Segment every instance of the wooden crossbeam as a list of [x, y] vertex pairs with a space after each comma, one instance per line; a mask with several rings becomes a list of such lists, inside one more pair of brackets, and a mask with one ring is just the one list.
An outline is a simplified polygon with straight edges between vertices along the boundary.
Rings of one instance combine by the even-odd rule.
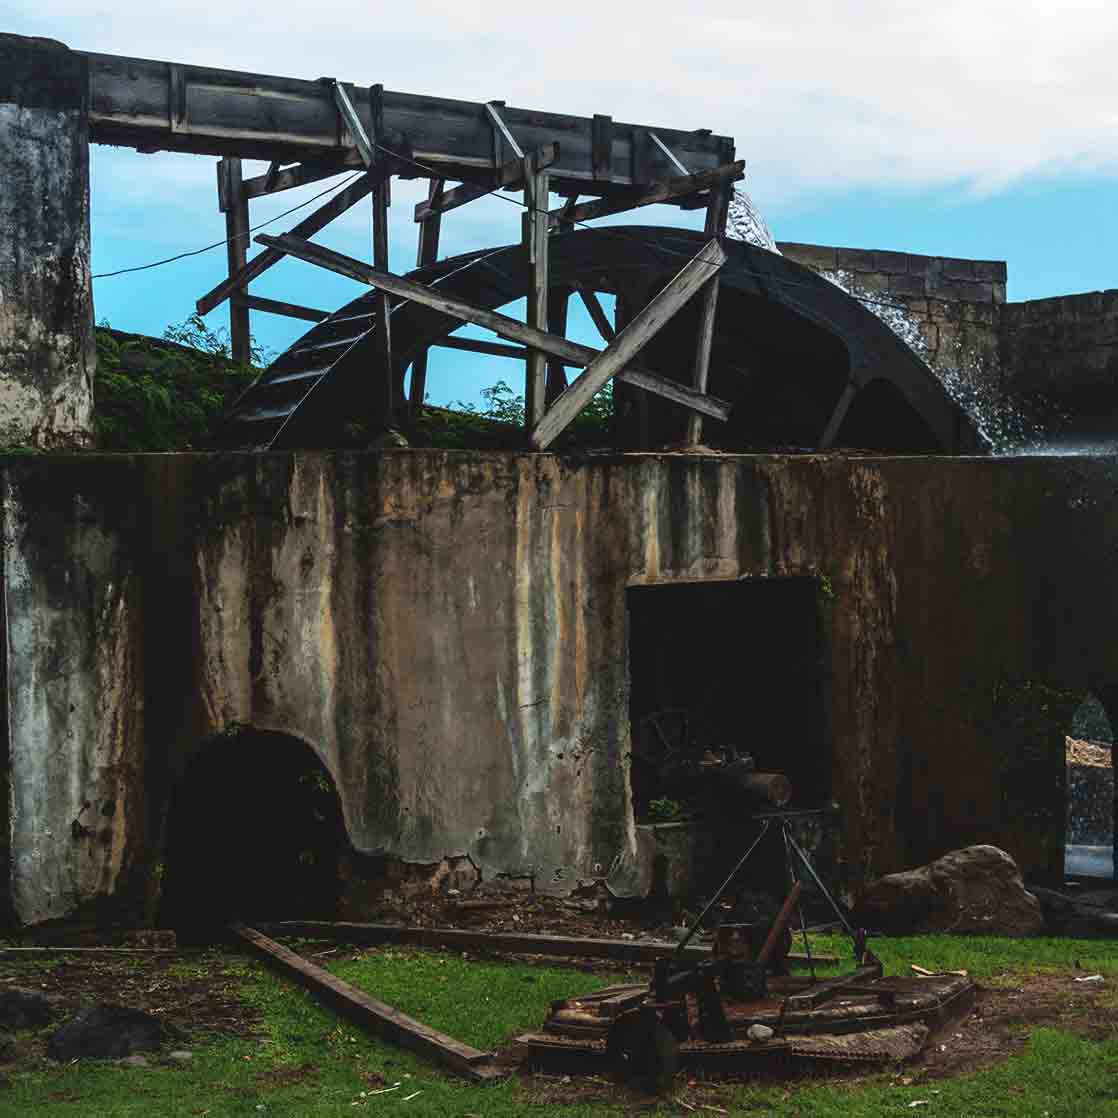
[[[611, 377], [622, 371], [647, 343], [703, 285], [716, 275], [728, 257], [718, 241], [712, 238], [634, 317], [609, 345], [588, 364], [582, 373], [555, 402], [532, 431], [531, 441], [538, 449], [545, 449], [589, 403], [593, 397]], [[688, 396], [701, 397], [701, 393], [688, 390]]]
[[[534, 328], [497, 312], [478, 307], [402, 277], [383, 272], [353, 258], [291, 235], [273, 236], [258, 234], [256, 240], [283, 253], [375, 287], [403, 299], [415, 301], [452, 317], [484, 327], [505, 338], [559, 357], [575, 365], [588, 365], [604, 352]], [[718, 398], [697, 393], [688, 387], [651, 372], [632, 367], [619, 374], [619, 378], [660, 396], [723, 421], [729, 418], [731, 406]], [[716, 244], [712, 259], [725, 258], [723, 251]], [[702, 265], [705, 278], [711, 267], [710, 263]], [[570, 393], [569, 389], [560, 397], [560, 401]], [[668, 286], [677, 283], [678, 275]]]
[[602, 198], [581, 204], [568, 211], [563, 208], [551, 212], [550, 219], [552, 227], [557, 227], [561, 221], [582, 222], [648, 205], [667, 202], [708, 189], [724, 181], [737, 181], [744, 176], [744, 160], [739, 160], [711, 170], [672, 179], [639, 193], [626, 193]]
[[[392, 164], [387, 160], [374, 171], [370, 172], [350, 184], [292, 228], [291, 235], [308, 239], [369, 194], [382, 176], [386, 177], [392, 173]], [[282, 259], [284, 252], [273, 249], [258, 254], [232, 275], [199, 299], [196, 304], [197, 314], [205, 315], [230, 296], [236, 289], [244, 287]]]
[[329, 317], [329, 313], [318, 309], [238, 292], [231, 296], [232, 304], [268, 313], [319, 323]]
[[[416, 203], [414, 218], [415, 222], [424, 222], [438, 215], [459, 207], [488, 194], [501, 187], [517, 185], [524, 179], [524, 159], [515, 158], [503, 163], [497, 170], [494, 183], [486, 184], [469, 182], [444, 192], [437, 198], [430, 198], [425, 202]], [[539, 171], [552, 165], [558, 160], [560, 151], [558, 142], [538, 148], [530, 157]]]
[[246, 198], [250, 199], [284, 191], [326, 179], [364, 166], [357, 152], [348, 152], [343, 158], [309, 161], [271, 172], [244, 180], [243, 187]]

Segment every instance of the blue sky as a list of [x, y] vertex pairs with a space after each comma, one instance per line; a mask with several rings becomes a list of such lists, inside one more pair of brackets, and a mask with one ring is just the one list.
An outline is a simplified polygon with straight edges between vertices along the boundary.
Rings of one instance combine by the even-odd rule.
[[[58, 38], [76, 48], [316, 78], [322, 74], [404, 90], [585, 114], [604, 111], [619, 119], [732, 134], [749, 168], [748, 186], [778, 239], [1007, 260], [1011, 300], [1118, 287], [1118, 67], [1118, 5], [1087, 0], [942, 3], [875, 0], [677, 4], [616, 2], [596, 10], [592, 34], [580, 20], [533, 17], [477, 0], [413, 0], [406, 4], [329, 0], [309, 19], [304, 4], [228, 0], [210, 10], [184, 5], [154, 10], [136, 0], [54, 0], [50, 6], [0, 0], [0, 30]], [[92, 175], [93, 263], [99, 273], [192, 249], [225, 235], [216, 207], [213, 159], [94, 148]], [[161, 268], [95, 282], [96, 315], [120, 328], [155, 333], [189, 315], [195, 298], [222, 277], [225, 253], [220, 250]], [[456, 212], [444, 222], [444, 253], [509, 242], [518, 236], [519, 210], [501, 201], [484, 200]], [[253, 285], [257, 293], [332, 309], [356, 292], [356, 286], [288, 260]], [[514, 364], [442, 352], [429, 380], [433, 400], [475, 399], [479, 386], [520, 375]], [[424, 185], [402, 183], [393, 192], [392, 267], [403, 272], [415, 261], [415, 227], [408, 216]], [[319, 239], [353, 255], [368, 257], [368, 208], [360, 205]], [[301, 331], [300, 324], [256, 313], [253, 330], [265, 346], [278, 350]], [[254, 224], [310, 196], [319, 186], [253, 203]], [[640, 213], [641, 222], [695, 224], [699, 216], [655, 207]], [[593, 340], [592, 328], [580, 321], [574, 330]], [[226, 320], [221, 308], [207, 319], [216, 327]]]

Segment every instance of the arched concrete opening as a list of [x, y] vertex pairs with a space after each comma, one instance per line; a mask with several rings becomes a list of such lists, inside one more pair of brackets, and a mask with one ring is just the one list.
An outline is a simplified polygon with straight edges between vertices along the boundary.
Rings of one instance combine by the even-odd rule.
[[188, 767], [174, 792], [166, 825], [159, 925], [174, 928], [186, 939], [208, 938], [234, 916], [248, 921], [303, 918], [334, 919], [339, 891], [339, 854], [345, 835], [337, 790], [326, 767], [310, 747], [301, 740], [285, 734], [244, 728], [210, 740]]
[[1090, 693], [1082, 701], [1071, 719], [1066, 738], [1067, 794], [1067, 825], [1065, 855], [1065, 871], [1068, 877], [1113, 880], [1115, 876], [1115, 791], [1113, 754], [1114, 734], [1107, 708], [1097, 695]]

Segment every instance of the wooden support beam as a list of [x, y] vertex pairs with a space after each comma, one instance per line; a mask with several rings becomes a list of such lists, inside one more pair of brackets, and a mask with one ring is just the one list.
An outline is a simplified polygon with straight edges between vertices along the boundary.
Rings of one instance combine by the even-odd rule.
[[[532, 445], [545, 450], [585, 407], [600, 388], [634, 359], [644, 346], [705, 283], [717, 274], [728, 257], [716, 239], [712, 239], [701, 248], [595, 359], [591, 362], [547, 412], [531, 432]], [[702, 397], [700, 393], [687, 393], [688, 396]]]
[[339, 112], [355, 148], [365, 167], [371, 167], [375, 161], [375, 155], [373, 145], [356, 111], [348, 94], [342, 84], [332, 81], [332, 93]]
[[[499, 336], [554, 355], [577, 365], [588, 365], [604, 352], [538, 330], [500, 313], [478, 307], [402, 277], [379, 271], [356, 259], [290, 235], [274, 236], [257, 234], [257, 242], [307, 262], [378, 288], [405, 300], [412, 300], [459, 319], [491, 330]], [[655, 394], [724, 421], [729, 417], [731, 405], [714, 397], [700, 395], [688, 387], [647, 371], [631, 368], [619, 374], [619, 379], [633, 383]]]
[[329, 317], [329, 313], [318, 309], [238, 292], [231, 295], [231, 302], [235, 305], [242, 306], [267, 313], [299, 319], [312, 322], [320, 322]]
[[[540, 933], [487, 932], [470, 929], [406, 926], [389, 924], [313, 921], [286, 921], [261, 925], [260, 931], [272, 936], [315, 939], [356, 946], [375, 946], [383, 944], [396, 944], [437, 949], [489, 951], [577, 958], [603, 958], [636, 963], [649, 963], [676, 951], [677, 943], [671, 942], [557, 936]], [[701, 961], [711, 957], [711, 947], [690, 943], [678, 957], [685, 961]], [[838, 956], [813, 954], [810, 958], [818, 965], [832, 965], [839, 962]], [[786, 958], [794, 965], [808, 964], [808, 956], [791, 952]]]
[[653, 143], [666, 157], [670, 163], [680, 175], [685, 177], [691, 174], [688, 168], [679, 160], [675, 154], [660, 138], [654, 131], [649, 130], [647, 134]]
[[605, 341], [610, 342], [616, 337], [616, 330], [609, 320], [595, 292], [578, 285], [577, 289], [579, 296], [599, 333]]
[[[485, 110], [497, 134], [508, 146], [514, 158], [524, 160], [525, 154], [504, 120], [499, 110], [504, 107], [504, 101], [493, 101], [485, 104]], [[495, 155], [494, 164], [498, 165], [505, 161], [499, 157], [500, 143], [495, 143], [494, 148]]]
[[823, 450], [829, 449], [833, 446], [843, 422], [860, 387], [855, 382], [851, 381], [846, 384], [843, 390], [821, 437], [818, 449]]
[[[705, 393], [707, 389], [719, 290], [719, 278], [715, 278], [709, 281], [701, 296], [702, 300], [692, 378], [692, 386], [696, 391]], [[725, 235], [729, 198], [732, 187], [728, 180], [723, 180], [711, 188], [705, 223], [705, 232], [708, 236], [720, 238]], [[693, 446], [702, 444], [703, 430], [703, 420], [700, 415], [692, 413], [688, 418], [686, 443]]]
[[527, 358], [528, 350], [525, 346], [491, 342], [478, 339], [452, 336], [448, 336], [430, 344], [435, 347], [451, 349], [517, 359], [522, 361]]
[[565, 214], [562, 210], [552, 211], [551, 224], [556, 227], [560, 220], [581, 222], [653, 204], [668, 202], [710, 188], [723, 181], [736, 181], [744, 176], [744, 161], [740, 160], [714, 169], [670, 180], [638, 193], [628, 193], [597, 199], [580, 205]]
[[[547, 318], [549, 331], [565, 338], [567, 332], [569, 300], [573, 289], [566, 287], [553, 287], [548, 294], [548, 303]], [[548, 361], [545, 397], [545, 410], [567, 388], [567, 382], [564, 359], [552, 355]]]
[[[373, 264], [378, 270], [390, 271], [388, 212], [391, 200], [390, 180], [395, 161], [390, 161], [375, 147], [384, 133], [383, 112], [383, 86], [374, 84], [370, 89], [370, 114], [372, 137], [364, 139], [369, 149], [372, 168], [387, 168], [388, 173], [379, 178], [372, 191], [373, 231]], [[373, 419], [392, 429], [397, 425], [396, 383], [392, 357], [390, 302], [388, 293], [380, 291], [376, 297], [377, 325], [375, 336], [378, 344], [373, 375]]]
[[591, 142], [591, 155], [592, 173], [595, 180], [611, 180], [612, 173], [613, 121], [610, 115], [596, 114], [592, 119]]
[[[549, 212], [549, 179], [546, 171], [539, 171], [527, 157], [524, 161], [525, 202], [524, 233], [531, 277], [527, 303], [527, 324], [542, 332], [548, 332], [549, 286]], [[546, 407], [547, 355], [540, 349], [530, 348], [526, 364], [525, 397], [525, 423], [529, 432], [542, 418]]]
[[273, 967], [308, 990], [317, 1000], [360, 1027], [392, 1042], [411, 1049], [459, 1074], [476, 1081], [495, 1078], [499, 1073], [493, 1064], [492, 1053], [481, 1051], [436, 1030], [365, 994], [253, 928], [234, 923], [229, 926], [235, 936]]
[[[390, 168], [378, 167], [375, 173], [371, 172], [351, 183], [292, 228], [291, 235], [300, 238], [309, 238], [315, 234], [370, 193], [376, 183], [377, 176], [390, 173]], [[237, 275], [228, 278], [198, 300], [196, 304], [197, 313], [205, 315], [230, 296], [235, 290], [245, 288], [249, 282], [280, 261], [284, 255], [282, 251], [271, 249], [258, 254], [238, 271]]]
[[[418, 234], [417, 267], [429, 266], [437, 261], [441, 226], [441, 214], [436, 212], [430, 219], [421, 223]], [[425, 400], [428, 357], [428, 350], [425, 346], [413, 359], [409, 389], [409, 408], [413, 421], [419, 414]], [[438, 178], [430, 180], [428, 202], [437, 204], [443, 193], [445, 180]]]
[[[469, 182], [442, 193], [437, 200], [430, 200], [416, 204], [414, 221], [425, 222], [437, 215], [444, 213], [491, 193], [498, 188], [517, 185], [523, 180], [524, 160], [517, 158], [502, 164], [497, 170], [493, 183], [487, 184]], [[537, 170], [542, 170], [552, 165], [558, 160], [560, 152], [558, 143], [552, 143], [536, 150], [531, 157]]]
[[[225, 211], [227, 242], [227, 259], [229, 278], [226, 282], [233, 285], [232, 290], [242, 289], [248, 280], [238, 282], [237, 277], [245, 268], [250, 235], [249, 206], [242, 189], [242, 163], [240, 158], [226, 157], [218, 162], [219, 195]], [[243, 365], [251, 364], [250, 311], [248, 305], [231, 303], [229, 307], [231, 355], [234, 362]]]
[[293, 166], [276, 170], [273, 176], [272, 171], [243, 181], [245, 196], [249, 199], [269, 195], [323, 180], [364, 166], [356, 152], [350, 152], [343, 157], [299, 163]]

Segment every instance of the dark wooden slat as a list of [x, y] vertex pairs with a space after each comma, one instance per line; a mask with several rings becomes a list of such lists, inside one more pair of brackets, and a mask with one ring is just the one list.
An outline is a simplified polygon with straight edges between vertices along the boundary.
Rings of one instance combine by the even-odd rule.
[[[549, 258], [548, 225], [549, 178], [546, 172], [537, 170], [530, 157], [524, 160], [525, 202], [526, 208], [524, 231], [530, 271], [530, 284], [527, 300], [527, 324], [543, 332], [548, 332], [549, 286]], [[546, 406], [547, 354], [538, 348], [530, 348], [525, 368], [525, 423], [528, 431], [542, 419]]]
[[[389, 924], [307, 921], [285, 921], [260, 925], [262, 931], [275, 936], [318, 939], [357, 946], [375, 946], [388, 943], [440, 949], [489, 951], [562, 957], [608, 958], [620, 961], [648, 963], [675, 952], [677, 945], [669, 942], [559, 936], [541, 933], [496, 933], [454, 928], [416, 927]], [[704, 945], [689, 945], [683, 950], [682, 959], [700, 961], [710, 957], [711, 949]], [[812, 955], [815, 965], [829, 965], [840, 961], [831, 955]], [[797, 964], [806, 964], [807, 956], [793, 953], [787, 959]]]
[[[290, 234], [303, 238], [311, 237], [370, 193], [376, 184], [376, 176], [372, 172], [354, 181], [293, 227]], [[224, 281], [198, 300], [195, 308], [200, 315], [207, 314], [239, 288], [246, 287], [249, 282], [280, 261], [284, 253], [273, 248], [258, 254], [234, 275]], [[377, 175], [391, 173], [389, 168], [378, 168]]]
[[470, 1079], [482, 1080], [495, 1078], [499, 1073], [493, 1065], [491, 1053], [481, 1051], [420, 1022], [385, 1003], [370, 997], [256, 930], [239, 924], [232, 924], [230, 930], [269, 964], [310, 991], [314, 997], [350, 1021], [371, 1032], [417, 1052]]
[[243, 305], [254, 310], [314, 322], [321, 322], [329, 317], [329, 313], [324, 311], [299, 305], [243, 293], [235, 293], [232, 297], [232, 303], [239, 305]]
[[[478, 307], [401, 277], [382, 272], [348, 256], [289, 235], [276, 237], [260, 234], [256, 240], [293, 256], [430, 307], [450, 316], [485, 327], [498, 335], [582, 365], [587, 365], [604, 352], [535, 329], [505, 315]], [[700, 395], [687, 387], [650, 372], [630, 367], [619, 374], [619, 379], [626, 380], [646, 390], [724, 421], [729, 417], [731, 405], [714, 397]]]
[[610, 115], [594, 114], [592, 125], [591, 158], [594, 179], [608, 180], [612, 174], [613, 123]]
[[601, 305], [596, 293], [580, 286], [577, 288], [579, 296], [599, 333], [605, 341], [609, 342], [613, 340], [616, 335], [616, 331]]
[[627, 193], [623, 195], [603, 198], [578, 205], [570, 213], [558, 210], [552, 212], [551, 223], [556, 227], [561, 220], [581, 222], [653, 204], [668, 202], [712, 187], [721, 181], [735, 181], [744, 176], [744, 161], [737, 161], [711, 170], [669, 180], [640, 193]]
[[[707, 389], [708, 377], [719, 291], [719, 278], [710, 279], [699, 297], [701, 302], [697, 342], [692, 374], [692, 386], [696, 392], [705, 393]], [[698, 445], [702, 442], [703, 422], [701, 415], [693, 414], [688, 419], [687, 444]]]
[[[565, 337], [567, 333], [569, 300], [573, 290], [568, 287], [552, 287], [548, 293], [548, 329], [558, 335]], [[566, 388], [568, 384], [563, 359], [552, 356], [548, 360], [545, 406], [550, 406]]]
[[[601, 387], [612, 377], [623, 370], [703, 284], [715, 276], [725, 262], [727, 256], [717, 240], [712, 239], [648, 302], [606, 348], [590, 362], [579, 376], [555, 402], [531, 432], [531, 443], [539, 449], [546, 449], [586, 406]], [[687, 398], [688, 393], [681, 393], [681, 398]]]
[[[373, 373], [373, 418], [389, 428], [395, 428], [397, 421], [396, 381], [392, 357], [392, 337], [389, 295], [380, 291], [376, 297], [377, 329], [374, 335], [376, 350], [376, 361]], [[381, 175], [373, 191], [373, 266], [385, 271], [389, 271], [389, 208], [391, 200], [390, 175]], [[370, 120], [372, 140], [366, 138], [373, 169], [391, 171], [395, 162], [385, 157], [375, 146], [384, 138], [383, 87], [378, 84], [370, 87]], [[354, 127], [361, 126], [353, 112]]]
[[[424, 222], [493, 192], [497, 189], [518, 184], [523, 180], [524, 168], [524, 159], [515, 158], [501, 165], [496, 174], [495, 181], [487, 184], [468, 182], [440, 194], [438, 198], [431, 198], [416, 205], [414, 221]], [[536, 167], [541, 170], [553, 165], [559, 157], [559, 146], [557, 142], [538, 149], [532, 156]]]
[[[436, 212], [420, 223], [417, 248], [417, 268], [428, 267], [437, 261], [441, 231], [441, 213]], [[413, 359], [409, 387], [409, 408], [413, 419], [418, 416], [425, 400], [428, 359], [428, 349], [424, 346]], [[438, 203], [444, 193], [444, 179], [438, 178], [429, 181], [428, 204]]]
[[491, 342], [477, 339], [449, 336], [431, 343], [434, 347], [446, 348], [463, 351], [480, 353], [523, 360], [527, 357], [528, 349], [523, 346]]

